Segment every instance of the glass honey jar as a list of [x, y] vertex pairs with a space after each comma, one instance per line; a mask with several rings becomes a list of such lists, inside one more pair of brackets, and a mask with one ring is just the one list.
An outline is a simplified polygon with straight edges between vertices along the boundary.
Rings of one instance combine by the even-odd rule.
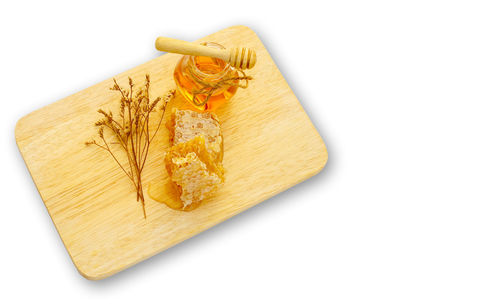
[[[235, 94], [238, 88], [238, 74], [237, 70], [230, 66], [230, 64], [220, 59], [216, 58], [201, 56], [194, 56], [184, 55], [178, 62], [174, 71], [174, 77], [178, 90], [189, 103], [199, 111], [213, 111], [231, 99]], [[210, 47], [224, 49], [222, 45], [212, 42], [206, 42], [201, 44]]]

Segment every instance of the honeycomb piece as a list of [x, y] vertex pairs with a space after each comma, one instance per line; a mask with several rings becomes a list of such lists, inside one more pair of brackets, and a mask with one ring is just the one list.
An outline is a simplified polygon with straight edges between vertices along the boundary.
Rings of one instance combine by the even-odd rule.
[[165, 158], [167, 169], [170, 173], [172, 182], [176, 185], [179, 192], [180, 198], [185, 208], [194, 203], [198, 203], [202, 200], [213, 195], [222, 184], [224, 180], [223, 176], [224, 172], [222, 165], [214, 160], [214, 156], [208, 150], [206, 145], [204, 136], [199, 135], [189, 141], [180, 143], [173, 146], [167, 154]]
[[171, 130], [171, 143], [173, 146], [181, 143], [189, 141], [196, 137], [201, 135], [205, 137], [205, 144], [209, 153], [212, 154], [217, 162], [222, 162], [223, 156], [223, 138], [221, 132], [221, 127], [218, 119], [215, 114], [208, 112], [201, 113], [189, 110], [184, 110], [172, 109]]

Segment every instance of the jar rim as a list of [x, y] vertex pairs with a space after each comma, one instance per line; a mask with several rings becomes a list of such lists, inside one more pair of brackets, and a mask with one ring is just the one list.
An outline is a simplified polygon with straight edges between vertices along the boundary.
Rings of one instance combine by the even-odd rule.
[[[214, 74], [210, 73], [207, 73], [199, 69], [197, 65], [196, 66], [195, 58], [198, 56], [189, 56], [189, 60], [188, 58], [189, 63], [188, 67], [189, 67], [192, 73], [198, 77], [205, 79], [217, 81], [219, 79], [223, 77], [228, 73], [231, 68], [230, 64], [226, 62], [224, 68], [219, 72]], [[215, 42], [202, 42], [199, 44], [214, 48], [222, 49], [226, 48], [222, 45]]]

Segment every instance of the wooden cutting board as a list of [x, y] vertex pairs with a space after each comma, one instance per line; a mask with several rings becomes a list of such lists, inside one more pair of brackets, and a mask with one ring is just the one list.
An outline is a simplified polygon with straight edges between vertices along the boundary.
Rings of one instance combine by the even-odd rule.
[[[215, 197], [207, 200], [198, 208], [190, 212], [177, 211], [153, 200], [146, 194], [146, 210], [148, 217], [144, 219], [141, 206], [136, 200], [133, 187], [108, 154], [94, 146], [86, 147], [84, 143], [96, 134], [93, 124], [99, 117], [97, 109], [115, 110], [118, 104], [116, 93], [109, 90], [112, 85], [112, 78], [31, 113], [19, 120], [15, 130], [17, 144], [42, 198], [67, 250], [79, 272], [88, 279], [97, 280], [107, 277], [154, 255], [225, 220], [267, 199], [318, 173], [327, 162], [327, 152], [323, 141], [262, 43], [252, 30], [243, 26], [234, 26], [205, 37], [198, 41], [215, 41], [227, 47], [246, 46], [255, 48], [257, 52], [257, 65], [247, 73], [255, 78], [247, 89], [238, 91], [233, 100], [217, 110], [222, 126], [225, 144], [224, 163], [226, 170], [226, 182]], [[155, 97], [175, 88], [173, 70], [181, 55], [165, 54], [115, 77], [120, 84], [126, 86], [128, 75], [141, 84], [146, 73], [150, 74], [152, 82], [151, 95]], [[143, 178], [146, 182], [160, 179], [167, 174], [162, 159], [168, 142], [166, 129], [163, 125], [152, 146]], [[169, 106], [180, 106], [183, 102], [179, 95]]]

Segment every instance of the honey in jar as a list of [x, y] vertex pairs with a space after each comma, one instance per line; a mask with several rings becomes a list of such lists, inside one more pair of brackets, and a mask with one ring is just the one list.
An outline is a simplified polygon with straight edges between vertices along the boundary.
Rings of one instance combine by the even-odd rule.
[[[199, 111], [213, 111], [232, 98], [235, 94], [238, 88], [238, 80], [230, 80], [238, 76], [237, 71], [226, 62], [220, 59], [216, 58], [201, 56], [193, 56], [185, 55], [179, 61], [176, 66], [174, 73], [174, 77], [178, 90], [187, 101]], [[209, 47], [225, 49], [219, 44], [211, 42], [201, 43]]]

